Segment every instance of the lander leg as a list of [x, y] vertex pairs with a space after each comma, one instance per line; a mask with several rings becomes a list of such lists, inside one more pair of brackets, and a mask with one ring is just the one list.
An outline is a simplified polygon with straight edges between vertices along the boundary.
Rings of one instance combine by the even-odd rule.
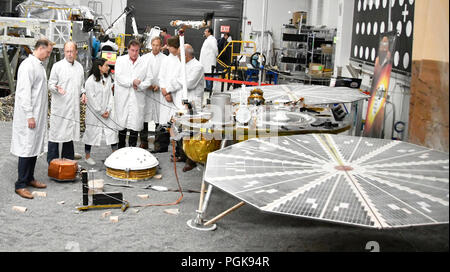
[[[216, 230], [217, 226], [211, 222], [207, 225], [204, 224], [204, 216], [206, 212], [211, 194], [213, 187], [210, 183], [207, 190], [206, 195], [204, 195], [204, 191], [206, 184], [204, 178], [204, 173], [203, 173], [201, 189], [200, 194], [199, 206], [198, 210], [196, 210], [197, 215], [195, 219], [188, 220], [187, 223], [188, 226], [194, 229], [208, 231]], [[227, 140], [223, 139], [221, 142], [220, 150], [221, 149], [225, 148], [227, 144]]]
[[208, 231], [212, 231], [216, 229], [217, 228], [216, 224], [208, 225], [205, 226], [204, 223], [203, 217], [206, 211], [211, 193], [213, 187], [212, 185], [208, 185], [208, 190], [207, 188], [206, 196], [204, 196], [205, 182], [203, 178], [202, 181], [201, 190], [200, 195], [199, 208], [200, 209], [196, 210], [197, 215], [195, 219], [192, 219], [187, 221], [187, 225], [192, 228], [198, 230]]

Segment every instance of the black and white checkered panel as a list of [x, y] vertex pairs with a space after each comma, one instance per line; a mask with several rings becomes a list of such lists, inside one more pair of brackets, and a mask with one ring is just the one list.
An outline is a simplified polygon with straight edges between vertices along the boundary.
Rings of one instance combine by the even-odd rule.
[[[404, 74], [411, 74], [413, 36], [414, 14], [414, 0], [355, 0], [352, 35], [351, 60], [373, 65], [378, 54], [378, 50], [380, 34], [393, 30], [397, 30], [398, 35], [394, 52], [393, 67], [393, 71]], [[391, 21], [389, 21], [389, 10], [391, 10]]]
[[393, 69], [399, 71], [411, 73], [412, 57], [413, 36], [414, 14], [414, 0], [392, 0], [392, 5], [391, 18], [390, 29], [397, 30], [398, 35], [396, 45], [394, 52]]

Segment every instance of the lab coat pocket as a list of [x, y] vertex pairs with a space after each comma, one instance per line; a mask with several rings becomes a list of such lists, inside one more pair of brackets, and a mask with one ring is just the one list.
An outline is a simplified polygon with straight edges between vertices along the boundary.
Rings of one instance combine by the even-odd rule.
[[33, 151], [33, 146], [35, 142], [36, 144], [36, 131], [38, 128], [36, 123], [36, 127], [32, 129], [28, 127], [28, 123], [25, 128], [25, 140], [22, 144], [27, 153], [31, 154]]

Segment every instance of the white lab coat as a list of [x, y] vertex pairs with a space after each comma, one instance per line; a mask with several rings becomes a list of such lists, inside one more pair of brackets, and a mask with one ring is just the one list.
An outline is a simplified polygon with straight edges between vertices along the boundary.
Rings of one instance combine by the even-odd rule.
[[[102, 77], [100, 81], [97, 82], [94, 75], [92, 75], [86, 80], [85, 87], [87, 100], [85, 124], [86, 128], [82, 140], [85, 144], [99, 146], [104, 134], [106, 143], [108, 145], [116, 144], [118, 141], [118, 129], [115, 122], [114, 99], [112, 93], [112, 82], [111, 77]], [[105, 112], [109, 112], [109, 117], [106, 119], [102, 117]]]
[[[167, 88], [173, 78], [177, 75], [179, 67], [181, 63], [178, 57], [172, 54], [170, 54], [162, 61], [159, 74], [159, 80], [160, 88]], [[160, 105], [159, 124], [167, 124], [171, 119], [177, 108], [173, 102], [167, 102], [165, 98], [160, 91]], [[175, 92], [172, 96], [173, 101], [174, 101], [175, 97]]]
[[[202, 64], [195, 58], [186, 63], [186, 74], [187, 96], [188, 101], [193, 103], [193, 107], [197, 110], [201, 110], [202, 106], [204, 89], [205, 87], [204, 72]], [[180, 65], [177, 74], [170, 82], [168, 88], [166, 88], [168, 93], [175, 94], [174, 103], [178, 109], [185, 109], [184, 105], [182, 104], [183, 96], [183, 84], [181, 64]]]
[[[48, 82], [48, 89], [52, 92], [49, 137], [49, 141], [61, 143], [61, 142], [78, 141], [80, 140], [80, 97], [83, 92], [84, 94], [84, 71], [82, 65], [76, 61], [72, 64], [65, 59], [62, 59], [53, 65]], [[63, 95], [58, 92], [56, 86], [59, 86], [67, 92]]]
[[[145, 93], [144, 93], [151, 84], [152, 80], [152, 72], [151, 67], [146, 65], [147, 63], [142, 57], [138, 57], [136, 61], [133, 63], [128, 55], [124, 55], [117, 58], [115, 66], [115, 88], [114, 95], [116, 118], [118, 124], [122, 130], [126, 128], [136, 131], [141, 131], [143, 128], [145, 100]], [[134, 90], [133, 85], [133, 80], [138, 78], [141, 82], [137, 90]]]
[[211, 66], [216, 66], [216, 59], [218, 55], [219, 51], [218, 53], [217, 41], [213, 35], [210, 35], [204, 42], [201, 49], [200, 53], [200, 57], [199, 59], [204, 69], [204, 73], [211, 73]]
[[[33, 55], [29, 55], [29, 57], [22, 62], [18, 69], [17, 82], [13, 120], [12, 127], [12, 138], [10, 152], [14, 155], [21, 157], [32, 157], [37, 156], [43, 152], [46, 146], [47, 120], [48, 104], [47, 81], [46, 71], [40, 60]], [[28, 128], [28, 118], [34, 117], [37, 126], [33, 129]]]
[[[155, 123], [159, 123], [160, 103], [160, 90], [156, 91], [150, 90], [145, 90], [146, 98], [145, 96], [146, 101], [144, 121], [149, 122], [154, 121]], [[148, 64], [147, 65], [151, 66], [152, 74], [153, 79], [151, 85], [160, 86], [159, 79], [159, 75], [160, 67], [162, 62], [167, 56], [160, 52], [156, 56], [151, 52], [142, 56]]]

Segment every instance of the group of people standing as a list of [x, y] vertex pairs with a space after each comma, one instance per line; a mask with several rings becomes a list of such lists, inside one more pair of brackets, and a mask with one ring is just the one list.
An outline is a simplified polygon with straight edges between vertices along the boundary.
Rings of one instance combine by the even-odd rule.
[[[183, 81], [180, 57], [179, 39], [175, 36], [167, 39], [166, 49], [170, 52], [167, 56], [162, 53], [163, 41], [159, 36], [151, 39], [152, 51], [141, 56], [141, 43], [132, 39], [128, 44], [128, 53], [117, 58], [114, 75], [110, 74], [110, 69], [105, 59], [95, 59], [87, 80], [82, 66], [76, 59], [78, 50], [75, 42], [67, 42], [64, 46], [64, 58], [53, 65], [48, 80], [43, 63], [50, 55], [53, 49], [53, 43], [45, 39], [41, 39], [36, 42], [33, 53], [21, 63], [18, 69], [11, 148], [11, 153], [19, 157], [18, 164], [18, 179], [15, 184], [15, 192], [23, 198], [34, 198], [26, 187], [46, 188], [45, 184], [35, 179], [34, 172], [37, 156], [43, 153], [48, 147], [47, 162], [59, 157], [59, 147], [62, 143], [61, 158], [74, 159], [74, 141], [80, 141], [80, 102], [86, 104], [85, 131], [81, 140], [85, 145], [85, 162], [90, 165], [96, 164], [91, 155], [92, 146], [99, 146], [104, 138], [107, 145], [111, 146], [112, 151], [126, 146], [126, 138], [128, 133], [128, 146], [136, 147], [139, 135], [142, 148], [148, 149], [148, 123], [153, 122], [158, 126], [168, 124], [175, 112], [184, 108], [182, 100], [187, 98], [196, 109], [201, 109], [205, 84], [203, 66], [194, 56], [194, 50], [191, 45], [185, 43], [187, 97], [183, 98]], [[182, 171], [190, 171], [196, 164], [178, 153], [172, 160], [187, 162]], [[50, 125], [47, 138], [48, 92], [51, 93]], [[153, 152], [165, 152], [169, 143], [167, 140], [167, 146], [158, 145]]]

